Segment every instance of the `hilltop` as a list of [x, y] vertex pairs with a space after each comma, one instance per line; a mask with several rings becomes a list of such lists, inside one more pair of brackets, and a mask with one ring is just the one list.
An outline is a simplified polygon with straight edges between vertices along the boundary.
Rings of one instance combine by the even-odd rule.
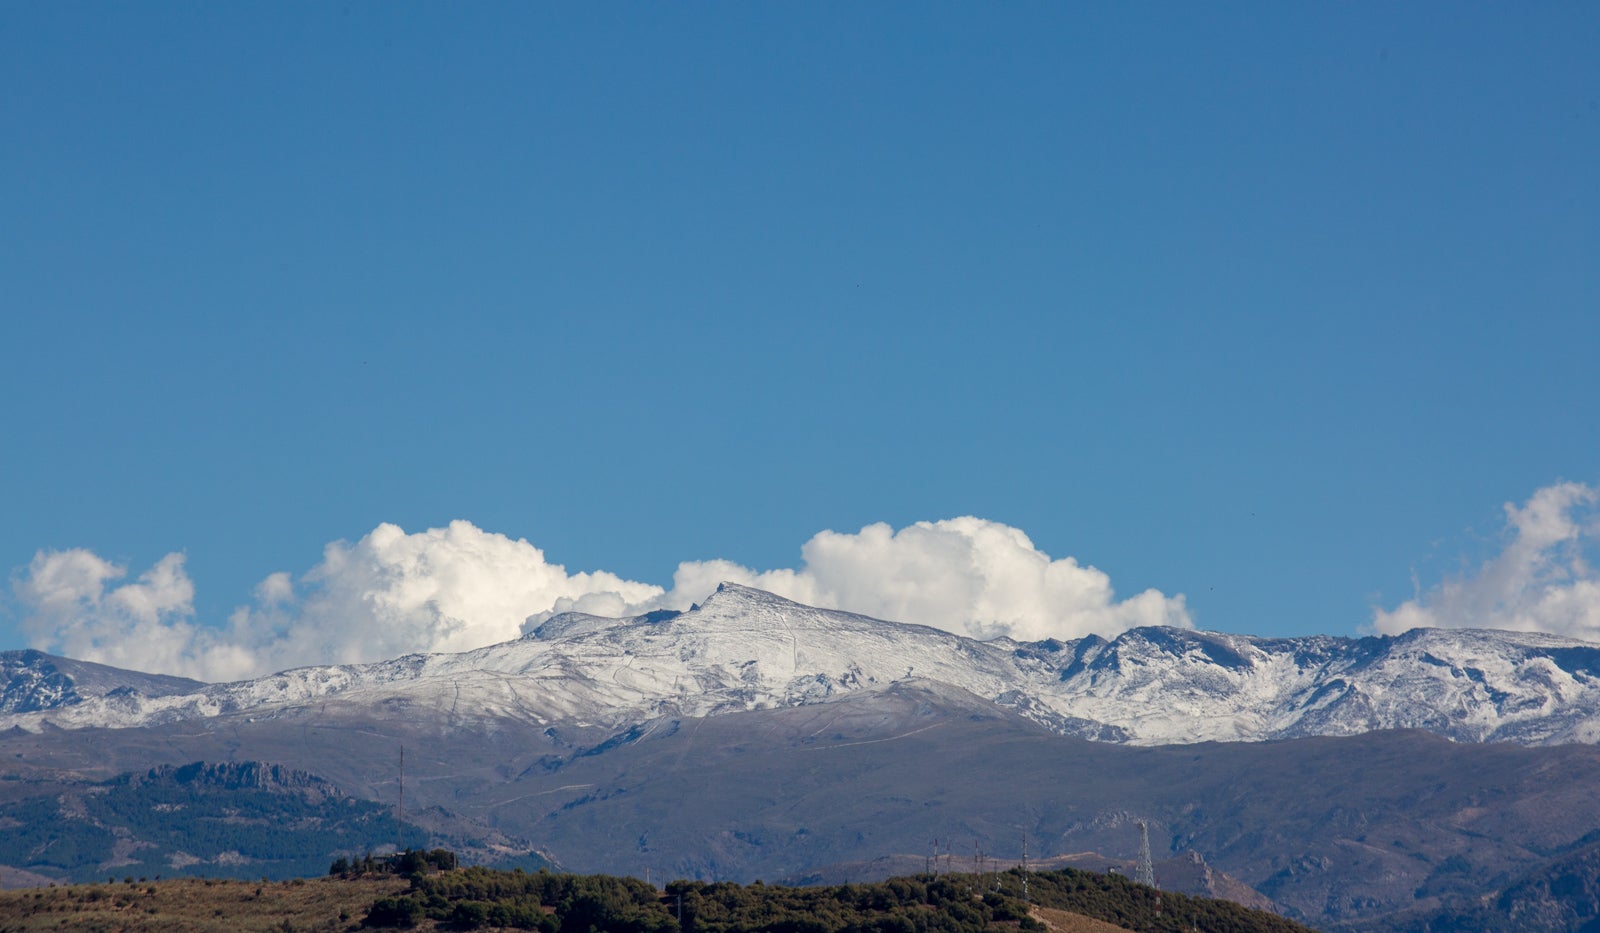
[[581, 933], [595, 928], [613, 933], [840, 933], [848, 930], [881, 933], [922, 930], [950, 933], [1005, 933], [1009, 931], [1187, 931], [1197, 927], [1241, 933], [1299, 933], [1308, 929], [1277, 916], [1225, 902], [1155, 892], [1120, 877], [1068, 870], [1028, 874], [1027, 900], [1023, 900], [1022, 873], [904, 877], [873, 884], [801, 888], [676, 881], [659, 890], [635, 878], [470, 869], [410, 875], [365, 875], [271, 882], [196, 880], [108, 883], [0, 893], [0, 928], [19, 931], [113, 929], [128, 931], [356, 931], [364, 927], [436, 929], [528, 929], [551, 933]]

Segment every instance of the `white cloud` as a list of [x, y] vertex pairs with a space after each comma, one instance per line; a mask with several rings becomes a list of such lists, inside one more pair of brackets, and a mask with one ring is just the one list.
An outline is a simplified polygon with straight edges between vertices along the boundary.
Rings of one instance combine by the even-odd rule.
[[1079, 637], [1091, 633], [1110, 635], [1140, 625], [1191, 625], [1182, 596], [1168, 597], [1153, 589], [1117, 602], [1107, 574], [1070, 557], [1052, 560], [1019, 529], [970, 516], [935, 522], [920, 522], [897, 531], [881, 522], [853, 534], [823, 531], [802, 546], [803, 569], [756, 572], [725, 561], [681, 563], [663, 605], [682, 609], [723, 580], [748, 584], [806, 604], [933, 626], [983, 639], [1005, 634], [1020, 640]]
[[596, 603], [597, 594], [614, 594], [614, 601], [642, 602], [661, 594], [659, 587], [627, 581], [607, 572], [568, 574], [563, 566], [547, 562], [542, 551], [526, 541], [484, 531], [465, 521], [409, 535], [393, 524], [383, 524], [355, 543], [337, 542], [325, 546], [322, 562], [299, 579], [299, 598], [287, 574], [275, 574], [258, 587], [257, 605], [236, 611], [231, 620], [232, 641], [252, 648], [259, 657], [258, 671], [302, 664], [361, 662], [393, 657], [412, 652], [462, 651], [519, 637], [524, 619], [558, 604], [581, 602], [604, 609], [613, 603]]
[[413, 534], [386, 523], [354, 543], [338, 541], [325, 547], [322, 561], [297, 579], [279, 571], [257, 585], [254, 605], [238, 608], [221, 629], [194, 624], [193, 589], [179, 554], [168, 555], [133, 583], [115, 584], [127, 571], [84, 550], [39, 553], [13, 587], [26, 610], [25, 630], [37, 648], [122, 666], [222, 681], [307, 664], [370, 661], [418, 651], [461, 651], [510, 639], [556, 612], [573, 610], [620, 617], [660, 608], [689, 608], [726, 580], [756, 586], [808, 604], [923, 624], [981, 637], [1070, 638], [1093, 632], [1110, 635], [1140, 624], [1190, 625], [1182, 596], [1168, 597], [1152, 589], [1118, 602], [1106, 574], [1069, 558], [1052, 560], [1015, 527], [969, 517], [893, 529], [877, 523], [852, 534], [823, 531], [802, 546], [802, 568], [757, 571], [721, 559], [680, 563], [670, 590], [603, 572], [570, 574], [526, 541], [484, 531], [465, 521]]
[[1397, 634], [1416, 627], [1487, 628], [1541, 632], [1600, 641], [1600, 577], [1584, 558], [1600, 534], [1600, 516], [1594, 514], [1600, 491], [1584, 484], [1567, 482], [1538, 489], [1522, 507], [1506, 503], [1507, 542], [1502, 551], [1469, 575], [1450, 579], [1391, 610], [1376, 609], [1372, 626], [1378, 633]]
[[13, 589], [28, 610], [22, 626], [33, 645], [81, 659], [152, 671], [183, 673], [213, 669], [213, 660], [232, 653], [212, 631], [196, 629], [191, 622], [194, 588], [184, 569], [183, 554], [168, 554], [132, 583], [112, 584], [126, 576], [126, 568], [112, 563], [85, 549], [38, 552]]

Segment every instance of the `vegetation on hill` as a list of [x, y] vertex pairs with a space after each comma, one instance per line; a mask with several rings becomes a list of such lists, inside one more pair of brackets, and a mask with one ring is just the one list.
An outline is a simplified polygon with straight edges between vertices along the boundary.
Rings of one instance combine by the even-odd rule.
[[1078, 913], [1133, 930], [1155, 933], [1185, 933], [1197, 929], [1218, 933], [1303, 933], [1309, 928], [1272, 913], [1250, 909], [1228, 901], [1163, 892], [1140, 885], [1121, 875], [1062, 869], [1028, 874], [1028, 896], [1032, 903]]
[[[1114, 929], [1148, 933], [1303, 933], [1307, 929], [1282, 918], [1226, 902], [1159, 892], [1123, 878], [1068, 869], [1026, 874], [1027, 900], [1021, 871], [894, 878], [880, 883], [811, 887], [674, 881], [663, 890], [634, 878], [452, 867], [456, 859], [448, 850], [413, 850], [384, 859], [337, 859], [330, 877], [279, 882], [187, 879], [160, 882], [128, 881], [0, 892], [0, 930], [249, 931], [319, 931], [357, 933], [362, 927], [446, 930], [507, 929], [559, 933], [1027, 933], [1046, 930], [1035, 910], [1045, 908], [1051, 929]], [[1093, 918], [1063, 927], [1065, 917]]]
[[256, 763], [209, 765], [198, 763], [181, 767], [155, 769], [144, 775], [128, 775], [61, 795], [20, 800], [0, 806], [0, 863], [68, 881], [82, 882], [130, 876], [185, 875], [286, 878], [319, 874], [336, 852], [360, 853], [395, 839], [398, 827], [388, 806], [347, 797], [316, 777]]
[[[186, 876], [285, 879], [320, 875], [337, 856], [353, 860], [393, 845], [402, 834], [390, 806], [347, 796], [316, 775], [262, 762], [194, 763], [181, 766], [164, 766], [95, 783], [41, 786], [51, 790], [0, 803], [0, 865], [60, 882], [82, 883], [112, 879]], [[533, 869], [550, 864], [538, 854], [478, 850], [473, 860], [499, 857], [495, 864]], [[424, 839], [429, 832], [407, 820], [404, 836]], [[444, 840], [455, 846], [460, 840], [447, 835]]]
[[462, 871], [413, 874], [408, 892], [374, 900], [364, 921], [368, 927], [408, 928], [423, 924], [445, 925], [452, 929], [509, 928], [555, 933], [819, 933], [992, 933], [997, 930], [1038, 930], [1042, 926], [1029, 913], [1033, 904], [1069, 911], [1137, 931], [1182, 933], [1198, 928], [1219, 933], [1298, 933], [1306, 928], [1277, 916], [1222, 901], [1160, 893], [1117, 876], [1069, 870], [1027, 874], [1027, 901], [1020, 870], [990, 875], [959, 874], [898, 878], [875, 884], [799, 887], [675, 881], [663, 893], [636, 879], [594, 875], [506, 872], [474, 867]]

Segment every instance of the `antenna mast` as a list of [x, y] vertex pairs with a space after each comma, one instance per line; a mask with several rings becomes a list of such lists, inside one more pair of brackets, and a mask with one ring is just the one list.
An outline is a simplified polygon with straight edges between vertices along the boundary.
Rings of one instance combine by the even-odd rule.
[[403, 743], [400, 747], [397, 816], [397, 846], [396, 851], [397, 855], [402, 854], [404, 850], [403, 845], [404, 788], [404, 748]]

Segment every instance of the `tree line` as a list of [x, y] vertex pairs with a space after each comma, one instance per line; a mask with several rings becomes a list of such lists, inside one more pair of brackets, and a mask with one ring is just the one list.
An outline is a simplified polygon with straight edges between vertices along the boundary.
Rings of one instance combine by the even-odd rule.
[[431, 871], [437, 860], [407, 854], [411, 887], [404, 895], [376, 899], [363, 923], [370, 927], [406, 928], [428, 919], [461, 931], [491, 927], [562, 933], [990, 933], [1040, 930], [1043, 926], [1029, 913], [1033, 904], [1072, 911], [1138, 931], [1177, 933], [1198, 928], [1219, 933], [1308, 933], [1306, 928], [1278, 916], [1228, 902], [1161, 892], [1121, 877], [1068, 869], [1023, 874], [1019, 869], [993, 874], [920, 875], [867, 884], [803, 887], [676, 880], [660, 890], [638, 879], [611, 876], [493, 870], [477, 867], [453, 871]]

